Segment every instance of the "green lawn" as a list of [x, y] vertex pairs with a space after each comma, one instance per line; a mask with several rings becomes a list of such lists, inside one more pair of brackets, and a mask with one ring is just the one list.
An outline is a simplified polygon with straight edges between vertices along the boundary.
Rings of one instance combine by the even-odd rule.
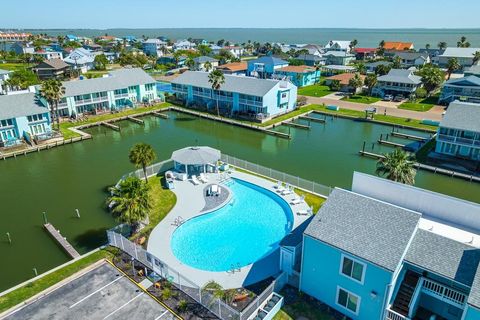
[[350, 102], [366, 104], [371, 104], [380, 101], [381, 99], [377, 97], [372, 97], [365, 95], [354, 95], [350, 96], [347, 96], [341, 99], [341, 100]]
[[310, 96], [315, 97], [323, 97], [334, 92], [335, 91], [331, 91], [329, 87], [321, 84], [317, 84], [315, 85], [307, 86], [299, 88], [298, 91], [298, 95]]
[[285, 304], [279, 312], [274, 316], [273, 320], [292, 320], [302, 318], [313, 320], [334, 320], [334, 317], [322, 311], [314, 304], [310, 302], [303, 298], [303, 297], [300, 293], [299, 295], [294, 303]]
[[62, 268], [39, 279], [13, 291], [1, 297], [0, 298], [0, 313], [26, 300], [72, 275], [92, 264], [104, 258], [109, 259], [113, 257], [112, 249], [104, 249], [106, 250], [101, 250]]
[[424, 99], [419, 100], [414, 102], [404, 102], [397, 108], [415, 111], [424, 112], [429, 110], [438, 103], [439, 94], [436, 94]]
[[0, 69], [14, 71], [21, 69], [25, 69], [32, 66], [33, 65], [28, 65], [24, 63], [0, 63]]
[[78, 122], [74, 123], [68, 122], [64, 122], [60, 124], [60, 130], [64, 137], [64, 139], [68, 139], [79, 136], [79, 135], [72, 131], [67, 129], [69, 128], [87, 124], [102, 121], [108, 120], [121, 117], [132, 115], [155, 110], [160, 110], [166, 108], [171, 105], [168, 103], [161, 103], [163, 104], [156, 105], [149, 107], [140, 107], [133, 109], [128, 109], [122, 112], [116, 113], [109, 113], [96, 116], [89, 116], [87, 121]]

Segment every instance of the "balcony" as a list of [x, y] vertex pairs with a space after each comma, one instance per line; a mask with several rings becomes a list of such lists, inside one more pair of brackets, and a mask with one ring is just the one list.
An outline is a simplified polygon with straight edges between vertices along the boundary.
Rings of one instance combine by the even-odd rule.
[[108, 100], [108, 96], [103, 96], [99, 97], [96, 97], [92, 99], [94, 103], [95, 102], [106, 101]]
[[258, 101], [247, 99], [239, 99], [239, 104], [243, 104], [255, 106], [260, 106], [260, 108], [263, 104], [263, 101]]
[[75, 105], [78, 105], [76, 106], [80, 105], [92, 103], [94, 101], [91, 98], [87, 99], [75, 100]]
[[437, 139], [438, 141], [452, 143], [468, 146], [476, 146], [480, 147], [480, 140], [476, 139], [463, 138], [461, 137], [445, 135], [446, 134], [438, 134]]
[[121, 94], [117, 94], [113, 95], [115, 96], [115, 99], [128, 98], [129, 96], [129, 94], [127, 93], [123, 93]]

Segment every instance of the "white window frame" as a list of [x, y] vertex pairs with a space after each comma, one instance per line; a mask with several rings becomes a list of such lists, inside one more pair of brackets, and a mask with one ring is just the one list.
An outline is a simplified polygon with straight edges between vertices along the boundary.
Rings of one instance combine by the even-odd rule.
[[[355, 294], [348, 290], [342, 287], [338, 286], [337, 287], [335, 300], [335, 304], [341, 308], [342, 309], [348, 311], [348, 312], [358, 316], [361, 304], [361, 298], [359, 295]], [[356, 311], [355, 312], [344, 306], [338, 303], [339, 295], [340, 290], [346, 291], [348, 295], [347, 298], [347, 306], [348, 304], [348, 296], [351, 295], [356, 297], [357, 299]]]
[[[363, 262], [350, 256], [343, 254], [341, 256], [339, 272], [341, 275], [351, 280], [363, 285], [364, 284], [365, 276], [367, 265]], [[358, 280], [349, 275], [343, 273], [343, 269], [344, 259], [346, 258], [350, 260], [351, 260], [355, 263], [362, 265], [362, 272], [361, 281]], [[352, 266], [352, 273], [353, 271], [353, 264]]]

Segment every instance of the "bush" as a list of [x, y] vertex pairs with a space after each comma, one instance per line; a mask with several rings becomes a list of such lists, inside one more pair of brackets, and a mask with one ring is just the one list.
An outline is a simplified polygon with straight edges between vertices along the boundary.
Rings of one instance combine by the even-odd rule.
[[188, 304], [186, 300], [182, 299], [183, 300], [180, 300], [176, 308], [178, 312], [182, 313], [187, 311], [188, 307]]
[[162, 292], [161, 296], [162, 300], [167, 300], [171, 298], [172, 296], [172, 292], [170, 288], [164, 288], [162, 291]]
[[422, 99], [427, 97], [427, 90], [423, 88], [418, 88], [415, 93], [416, 98], [421, 99]]
[[299, 96], [297, 99], [297, 104], [298, 106], [302, 106], [306, 104], [307, 102], [307, 98], [304, 96]]

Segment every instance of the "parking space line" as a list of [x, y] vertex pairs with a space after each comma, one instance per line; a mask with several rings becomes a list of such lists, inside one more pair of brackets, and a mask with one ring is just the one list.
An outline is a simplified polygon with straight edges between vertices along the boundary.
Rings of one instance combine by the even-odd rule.
[[74, 307], [85, 300], [89, 298], [100, 291], [111, 285], [117, 281], [123, 278], [123, 274], [122, 276], [120, 276], [116, 279], [112, 281], [100, 288], [91, 293], [80, 300], [71, 305], [69, 308], [73, 308]]
[[104, 320], [108, 318], [126, 306], [130, 303], [134, 301], [136, 299], [144, 294], [144, 292], [142, 292], [136, 296], [115, 310], [113, 311], [109, 314], [102, 319]]
[[164, 316], [168, 311], [169, 310], [165, 310], [161, 315], [154, 319], [155, 320], [157, 320]]

